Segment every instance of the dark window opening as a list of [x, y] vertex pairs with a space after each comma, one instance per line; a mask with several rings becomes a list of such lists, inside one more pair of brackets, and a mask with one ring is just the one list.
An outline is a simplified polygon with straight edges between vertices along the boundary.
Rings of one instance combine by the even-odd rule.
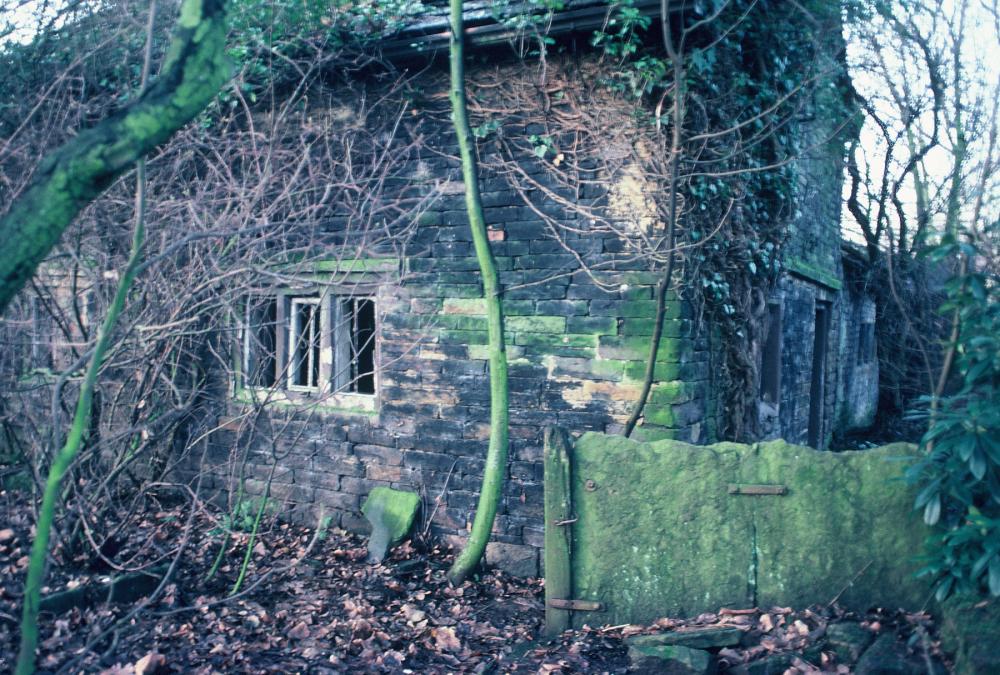
[[860, 324], [859, 328], [857, 354], [857, 365], [868, 364], [874, 360], [875, 352], [875, 328], [874, 323], [868, 322]]
[[760, 378], [760, 397], [766, 402], [777, 405], [780, 395], [780, 386], [782, 330], [781, 305], [771, 303], [768, 307], [768, 318], [766, 340], [763, 348]]
[[370, 298], [349, 298], [333, 295], [318, 297], [314, 295], [295, 296], [278, 292], [272, 297], [250, 299], [246, 304], [242, 331], [241, 356], [244, 386], [266, 388], [278, 386], [291, 391], [305, 393], [345, 393], [375, 395], [377, 387], [376, 375], [377, 327], [375, 300]]
[[245, 381], [248, 386], [261, 387], [272, 387], [276, 381], [277, 311], [277, 298], [266, 298], [255, 302], [247, 304], [246, 329], [244, 347]]
[[350, 336], [350, 376], [349, 391], [364, 394], [375, 394], [375, 304], [371, 299], [352, 299], [344, 301], [343, 314], [349, 318]]
[[810, 409], [808, 433], [808, 444], [813, 447], [819, 448], [823, 437], [823, 411], [825, 400], [825, 377], [828, 335], [830, 323], [830, 309], [828, 303], [817, 303], [815, 313], [815, 325], [812, 366], [812, 374], [810, 392]]

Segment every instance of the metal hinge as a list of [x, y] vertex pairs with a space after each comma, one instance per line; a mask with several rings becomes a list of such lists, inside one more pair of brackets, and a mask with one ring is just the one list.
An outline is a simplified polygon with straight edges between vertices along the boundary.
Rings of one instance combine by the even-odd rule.
[[557, 609], [577, 611], [602, 611], [604, 607], [603, 603], [591, 601], [570, 599], [549, 599], [547, 604], [551, 607]]
[[728, 489], [728, 493], [732, 495], [785, 495], [789, 492], [787, 486], [778, 484], [729, 484]]

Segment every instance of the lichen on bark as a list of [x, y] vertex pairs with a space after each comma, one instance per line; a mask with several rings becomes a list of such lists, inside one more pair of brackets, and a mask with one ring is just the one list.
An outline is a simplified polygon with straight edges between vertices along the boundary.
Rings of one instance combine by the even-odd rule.
[[119, 177], [134, 166], [135, 161], [165, 142], [204, 109], [228, 78], [231, 72], [225, 52], [226, 26], [224, 0], [184, 0], [181, 6], [181, 16], [158, 79], [135, 102], [91, 128], [84, 131], [42, 160], [31, 182], [0, 221], [0, 241], [4, 242], [0, 263], [0, 313], [31, 277], [39, 263], [46, 257], [77, 214]]

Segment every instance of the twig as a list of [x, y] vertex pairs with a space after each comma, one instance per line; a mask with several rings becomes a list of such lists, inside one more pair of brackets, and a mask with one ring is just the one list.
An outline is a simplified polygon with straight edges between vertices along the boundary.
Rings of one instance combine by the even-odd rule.
[[434, 507], [426, 520], [425, 525], [421, 533], [422, 537], [427, 537], [433, 518], [443, 499], [455, 467], [458, 461], [456, 458], [449, 469], [445, 482], [439, 494], [434, 503]]
[[873, 564], [874, 560], [871, 560], [864, 565], [861, 569], [827, 604], [827, 608], [833, 606], [848, 589], [866, 572], [869, 567]]

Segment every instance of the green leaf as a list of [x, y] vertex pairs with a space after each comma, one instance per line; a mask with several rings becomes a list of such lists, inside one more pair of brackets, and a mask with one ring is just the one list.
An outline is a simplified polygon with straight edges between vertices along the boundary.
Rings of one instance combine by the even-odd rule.
[[973, 453], [969, 463], [969, 470], [977, 480], [982, 480], [985, 475], [987, 466], [985, 455], [977, 448]]
[[935, 597], [938, 602], [945, 600], [950, 594], [954, 584], [955, 578], [952, 576], [948, 576], [939, 583], [935, 593]]
[[924, 509], [924, 520], [926, 524], [933, 525], [937, 523], [940, 517], [941, 505], [941, 500], [939, 492], [927, 503]]

